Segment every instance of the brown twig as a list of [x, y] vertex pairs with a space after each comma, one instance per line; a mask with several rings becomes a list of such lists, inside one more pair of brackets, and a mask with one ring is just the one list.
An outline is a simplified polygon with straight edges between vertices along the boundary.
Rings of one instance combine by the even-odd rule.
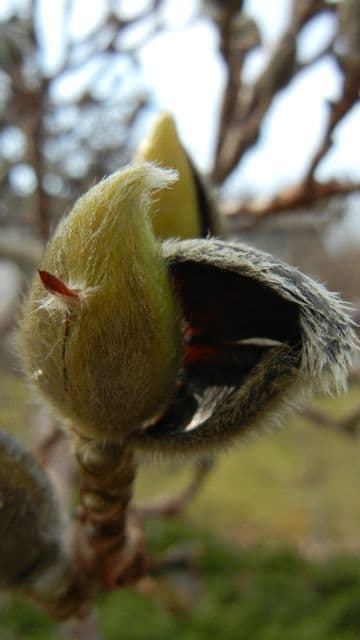
[[6, 306], [1, 310], [0, 319], [0, 340], [2, 340], [7, 333], [13, 328], [15, 321], [16, 315], [18, 311], [19, 305], [19, 291], [15, 290], [11, 298]]
[[[45, 244], [49, 236], [51, 216], [50, 209], [50, 199], [43, 185], [43, 180], [45, 171], [43, 153], [44, 137], [44, 116], [46, 112], [46, 105], [50, 83], [49, 79], [43, 76], [39, 80], [39, 84], [33, 91], [32, 114], [32, 127], [29, 133], [29, 139], [31, 147], [31, 163], [35, 172], [37, 180], [36, 204], [35, 209], [37, 217], [37, 224], [40, 236]], [[33, 44], [34, 50], [39, 50], [40, 46], [37, 29], [35, 27], [35, 22], [40, 11], [39, 0], [32, 0], [32, 13], [35, 19], [32, 23], [30, 33]]]
[[226, 73], [226, 84], [224, 89], [219, 121], [217, 132], [217, 138], [215, 150], [215, 165], [218, 164], [229, 122], [234, 118], [240, 86], [241, 73], [247, 56], [254, 48], [260, 44], [260, 34], [255, 22], [242, 14], [234, 12], [234, 8], [230, 4], [229, 7], [224, 7], [217, 15], [215, 19], [218, 27], [220, 39], [219, 50], [225, 65]]
[[257, 141], [265, 114], [277, 92], [285, 86], [293, 76], [295, 61], [295, 34], [288, 30], [283, 36], [273, 53], [266, 69], [257, 80], [253, 86], [241, 85], [238, 93], [236, 107], [232, 120], [228, 123], [221, 151], [218, 155], [217, 162], [212, 171], [211, 178], [216, 185], [224, 181], [238, 164], [246, 151]]
[[350, 371], [349, 378], [349, 384], [353, 384], [355, 385], [360, 384], [360, 368], [356, 368], [356, 367]]
[[333, 131], [339, 123], [359, 99], [360, 79], [360, 73], [345, 73], [342, 96], [337, 102], [329, 104], [330, 113], [324, 137], [319, 148], [312, 159], [306, 176], [305, 181], [310, 182], [312, 181], [316, 170], [321, 161], [330, 149], [333, 143], [332, 138]]
[[136, 506], [136, 510], [141, 517], [151, 517], [157, 515], [176, 515], [183, 511], [194, 498], [201, 488], [208, 475], [213, 467], [214, 461], [212, 458], [200, 458], [194, 468], [193, 475], [189, 483], [180, 494], [171, 498], [166, 497], [155, 502], [141, 506]]
[[340, 182], [336, 180], [331, 180], [323, 183], [313, 180], [309, 182], [304, 181], [297, 185], [284, 190], [273, 197], [262, 199], [248, 201], [241, 204], [231, 205], [224, 206], [223, 213], [230, 216], [251, 216], [255, 221], [275, 214], [295, 212], [301, 209], [308, 209], [320, 200], [328, 200], [334, 197], [347, 195], [355, 192], [360, 191], [360, 183], [344, 182]]
[[74, 493], [77, 477], [74, 462], [70, 450], [70, 439], [66, 431], [60, 428], [56, 420], [45, 411], [37, 410], [33, 416], [34, 432], [32, 451], [35, 458], [42, 468], [45, 469], [51, 481], [63, 513], [68, 513]]
[[136, 514], [129, 509], [129, 504], [135, 472], [134, 456], [131, 450], [123, 446], [111, 444], [102, 444], [76, 435], [74, 439], [74, 447], [79, 470], [80, 498], [79, 517], [69, 531], [67, 551], [60, 547], [46, 577], [45, 589], [41, 582], [39, 588], [35, 583], [23, 591], [42, 606], [54, 619], [65, 620], [74, 617], [80, 620], [78, 629], [87, 629], [86, 619], [89, 615], [94, 597], [101, 591], [114, 589], [133, 584], [148, 571], [148, 560], [145, 554], [141, 528], [138, 523]]
[[329, 13], [336, 13], [338, 9], [338, 2], [329, 2], [326, 0], [293, 0], [292, 5], [292, 21], [293, 25], [296, 29], [300, 29], [314, 17], [320, 13], [326, 12]]
[[57, 446], [60, 441], [65, 438], [65, 432], [59, 428], [59, 426], [53, 421], [49, 419], [49, 423], [47, 431], [41, 439], [35, 449], [34, 454], [36, 458], [42, 466], [46, 466], [55, 446]]
[[296, 72], [298, 73], [308, 69], [315, 65], [326, 57], [334, 53], [334, 47], [336, 40], [336, 36], [332, 36], [322, 50], [320, 51], [310, 59], [303, 62], [298, 62]]
[[336, 419], [332, 417], [320, 410], [313, 407], [304, 408], [301, 413], [305, 418], [313, 423], [317, 426], [328, 429], [339, 431], [348, 435], [354, 436], [359, 431], [360, 425], [360, 407], [358, 407], [342, 418]]
[[32, 134], [33, 140], [33, 167], [35, 171], [37, 180], [37, 204], [36, 208], [38, 219], [38, 225], [40, 236], [45, 244], [49, 237], [51, 225], [51, 199], [43, 186], [45, 170], [43, 153], [44, 137], [45, 139], [43, 118], [46, 111], [45, 103], [47, 99], [49, 83], [47, 79], [43, 79], [38, 92], [39, 105], [36, 111], [36, 115], [34, 127]]
[[[247, 150], [256, 143], [260, 133], [264, 118], [277, 93], [289, 84], [302, 67], [297, 60], [297, 36], [308, 21], [321, 12], [328, 11], [335, 11], [334, 7], [325, 2], [305, 0], [293, 0], [292, 11], [289, 27], [279, 40], [263, 72], [252, 85], [237, 82], [238, 89], [236, 101], [236, 105], [232, 107], [232, 117], [228, 119], [227, 126], [224, 131], [222, 119], [220, 120], [219, 133], [222, 137], [222, 144], [218, 151], [211, 175], [213, 182], [218, 185], [222, 183], [236, 167]], [[226, 91], [224, 101], [226, 103]]]

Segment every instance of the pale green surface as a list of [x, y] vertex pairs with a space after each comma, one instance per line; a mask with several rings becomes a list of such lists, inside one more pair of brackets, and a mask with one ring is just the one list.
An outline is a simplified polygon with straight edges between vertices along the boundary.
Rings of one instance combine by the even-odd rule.
[[34, 277], [30, 294], [24, 306], [18, 332], [19, 351], [28, 376], [62, 419], [76, 423], [78, 432], [97, 439], [120, 439], [141, 422], [154, 416], [167, 398], [179, 365], [179, 347], [181, 336], [177, 303], [161, 253], [160, 245], [153, 235], [148, 217], [150, 200], [160, 188], [169, 188], [175, 178], [173, 172], [150, 165], [128, 166], [94, 186], [76, 201], [71, 211], [58, 226], [47, 247], [40, 270], [59, 279], [67, 287], [75, 291], [76, 299], [54, 294], [53, 286], [45, 285], [37, 273]]

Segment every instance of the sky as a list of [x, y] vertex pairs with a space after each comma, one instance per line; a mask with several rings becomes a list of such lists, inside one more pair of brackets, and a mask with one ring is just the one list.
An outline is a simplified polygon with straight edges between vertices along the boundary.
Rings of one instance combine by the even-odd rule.
[[[192, 24], [157, 37], [142, 50], [140, 56], [145, 75], [151, 88], [155, 90], [160, 107], [168, 109], [175, 114], [181, 136], [186, 146], [203, 170], [208, 170], [214, 142], [214, 126], [219, 110], [221, 93], [224, 82], [223, 68], [217, 52], [217, 35], [209, 21], [203, 19]], [[257, 148], [247, 153], [242, 163], [240, 171], [236, 172], [228, 183], [228, 192], [248, 192], [273, 193], [280, 185], [296, 182], [306, 169], [310, 153], [317, 148], [324, 130], [327, 112], [326, 101], [336, 99], [340, 92], [341, 80], [339, 72], [330, 60], [324, 60], [313, 68], [301, 74], [291, 83], [291, 87], [283, 91], [276, 97], [264, 124], [261, 141]], [[347, 178], [360, 179], [360, 165], [358, 159], [358, 145], [353, 143], [360, 130], [360, 105], [340, 125], [336, 134], [336, 151], [330, 153], [318, 172], [319, 180], [335, 174]], [[289, 5], [288, 0], [278, 0], [271, 2], [264, 0], [248, 0], [246, 6], [248, 13], [255, 17], [261, 29], [264, 43], [267, 50], [271, 49], [285, 26]], [[312, 28], [305, 31], [300, 42], [300, 51], [304, 58], [308, 58], [325, 44], [334, 28], [333, 19], [329, 15], [316, 21]], [[261, 70], [266, 54], [256, 53], [251, 55], [245, 70], [246, 78]]]
[[[210, 19], [199, 14], [200, 0], [167, 0], [162, 17], [168, 27], [167, 31], [156, 36], [139, 50], [139, 56], [144, 82], [154, 96], [154, 111], [143, 124], [148, 128], [157, 111], [168, 110], [174, 113], [181, 139], [201, 170], [206, 171], [211, 167], [215, 128], [219, 112], [221, 95], [225, 79], [224, 69], [218, 53], [217, 33]], [[338, 70], [330, 59], [325, 59], [312, 68], [298, 75], [288, 88], [278, 94], [264, 122], [260, 143], [245, 155], [240, 167], [226, 183], [225, 194], [229, 196], [268, 195], [275, 192], [281, 187], [297, 182], [307, 168], [311, 153], [318, 147], [326, 122], [327, 109], [326, 102], [338, 98], [341, 86], [341, 78]], [[360, 123], [360, 104], [344, 120], [336, 130], [334, 148], [318, 168], [317, 177], [321, 180], [335, 176], [346, 179], [360, 180], [360, 165], [358, 158]], [[247, 79], [253, 78], [262, 69], [267, 56], [286, 24], [291, 0], [245, 0], [245, 11], [257, 20], [265, 48], [249, 56], [244, 72]], [[60, 31], [64, 0], [40, 0], [44, 64], [50, 73], [58, 65], [62, 54]], [[71, 37], [80, 38], [91, 32], [101, 19], [105, 5], [104, 0], [76, 0], [70, 23]], [[299, 42], [301, 59], [308, 59], [323, 47], [334, 30], [335, 23], [332, 16], [324, 15], [304, 30]], [[129, 18], [148, 5], [148, 0], [120, 0], [118, 4]], [[75, 90], [79, 79], [69, 79], [58, 88], [59, 94]], [[128, 45], [140, 35], [134, 29], [128, 32]], [[1, 0], [0, 14], [6, 12], [6, 4], [12, 4], [13, 0]], [[26, 5], [26, 0], [15, 0], [20, 5]], [[142, 129], [137, 136], [145, 135]]]
[[[222, 62], [218, 54], [217, 33], [211, 21], [203, 16], [193, 20], [194, 16], [199, 15], [200, 0], [167, 0], [163, 14], [168, 30], [156, 36], [138, 52], [145, 84], [153, 94], [157, 110], [170, 110], [176, 119], [180, 135], [186, 147], [201, 170], [206, 171], [211, 167], [215, 128], [220, 108], [220, 100], [225, 78]], [[271, 194], [281, 186], [297, 182], [307, 167], [311, 152], [317, 148], [324, 130], [327, 112], [326, 101], [336, 99], [341, 89], [341, 76], [331, 59], [326, 59], [309, 70], [298, 75], [291, 85], [277, 96], [264, 123], [261, 140], [257, 148], [247, 153], [239, 169], [227, 183], [226, 193], [239, 195], [249, 193]], [[358, 160], [358, 145], [354, 143], [360, 131], [360, 105], [353, 110], [336, 131], [334, 150], [330, 152], [319, 168], [317, 178], [325, 179], [335, 175], [348, 179], [360, 180], [360, 164]], [[248, 79], [260, 72], [268, 54], [285, 27], [291, 0], [246, 0], [245, 11], [256, 19], [261, 31], [264, 49], [249, 56], [244, 72]], [[320, 50], [334, 31], [335, 23], [332, 16], [326, 15], [319, 18], [303, 32], [299, 43], [301, 56], [306, 60]], [[104, 0], [77, 0], [71, 24], [72, 35], [81, 37], [93, 28], [103, 11]], [[122, 10], [130, 17], [149, 4], [146, 0], [121, 0]], [[50, 32], [47, 36], [51, 43], [47, 48], [49, 63], [54, 51], [54, 40]], [[52, 17], [56, 5], [60, 7], [63, 0], [53, 0], [51, 7]], [[44, 18], [46, 22], [50, 3], [43, 2]], [[130, 32], [130, 43], [137, 34]]]
[[[139, 51], [139, 59], [145, 84], [154, 96], [154, 110], [144, 122], [133, 144], [139, 142], [159, 110], [169, 110], [174, 114], [182, 141], [201, 170], [206, 171], [210, 168], [214, 142], [214, 135], [225, 77], [218, 51], [217, 33], [210, 20], [203, 16], [193, 19], [199, 12], [199, 0], [167, 0], [163, 16], [168, 28], [168, 32], [157, 35]], [[250, 195], [261, 196], [273, 194], [280, 188], [298, 181], [307, 167], [311, 152], [317, 148], [325, 127], [327, 110], [325, 101], [336, 99], [341, 87], [340, 74], [332, 62], [326, 59], [309, 70], [297, 76], [289, 88], [282, 91], [275, 99], [263, 126], [260, 143], [243, 158], [240, 169], [235, 171], [227, 182], [224, 195], [230, 198]], [[317, 176], [320, 180], [335, 177], [360, 181], [359, 145], [360, 141], [360, 104], [344, 120], [336, 130], [334, 147], [318, 169]], [[245, 77], [250, 80], [261, 71], [266, 57], [284, 28], [291, 0], [245, 0], [245, 10], [257, 20], [265, 48], [250, 55], [245, 68]], [[50, 74], [61, 63], [62, 49], [61, 32], [64, 0], [39, 0], [44, 67]], [[72, 37], [79, 39], [91, 32], [101, 20], [104, 10], [104, 0], [76, 0], [70, 26]], [[352, 197], [350, 201], [348, 215], [332, 228], [328, 242], [334, 252], [346, 243], [360, 246], [359, 198]], [[304, 59], [309, 58], [322, 48], [333, 31], [334, 23], [330, 16], [323, 16], [303, 31], [300, 41], [300, 53]], [[19, 164], [11, 176], [23, 190], [23, 196], [36, 187], [35, 175], [30, 166]], [[121, 7], [129, 18], [148, 5], [148, 0], [121, 0]], [[18, 130], [6, 141], [9, 153], [21, 156], [25, 139]], [[7, 16], [15, 2], [20, 10], [28, 5], [29, 0], [0, 0], [0, 19]], [[60, 95], [75, 91], [80, 80], [76, 76], [59, 86]], [[129, 43], [140, 34], [133, 30], [128, 37]], [[9, 293], [6, 289], [1, 291], [4, 301]], [[1, 281], [10, 282], [9, 273]]]

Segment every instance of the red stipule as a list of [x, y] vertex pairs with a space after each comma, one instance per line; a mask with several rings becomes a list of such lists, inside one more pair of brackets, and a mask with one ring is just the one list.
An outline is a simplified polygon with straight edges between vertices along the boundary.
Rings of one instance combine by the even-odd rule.
[[79, 289], [72, 289], [68, 287], [65, 283], [56, 276], [48, 272], [43, 270], [39, 270], [38, 272], [42, 283], [48, 292], [54, 295], [60, 295], [73, 300], [77, 300], [80, 298], [81, 290]]

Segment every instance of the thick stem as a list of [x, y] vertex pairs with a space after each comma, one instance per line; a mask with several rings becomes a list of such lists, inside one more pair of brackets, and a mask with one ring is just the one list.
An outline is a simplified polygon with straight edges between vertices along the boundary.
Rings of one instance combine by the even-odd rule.
[[133, 451], [128, 447], [111, 443], [102, 443], [76, 435], [75, 442], [75, 453], [79, 468], [80, 484], [80, 498], [81, 504], [79, 521], [73, 541], [76, 560], [92, 582], [96, 581], [100, 587], [110, 589], [130, 584], [146, 573], [147, 568], [141, 530], [136, 521], [134, 515], [129, 509], [129, 503], [131, 499], [136, 468]]
[[22, 589], [25, 595], [32, 599], [44, 609], [55, 619], [60, 621], [72, 618], [81, 619], [89, 615], [92, 600], [96, 592], [94, 585], [89, 582], [86, 577], [74, 564], [71, 557], [61, 553], [57, 562], [54, 563], [46, 574], [28, 588]]
[[99, 591], [114, 589], [132, 584], [148, 572], [148, 564], [143, 543], [142, 532], [134, 513], [129, 508], [136, 468], [132, 450], [124, 445], [104, 444], [75, 435], [74, 446], [78, 468], [80, 488], [80, 514], [68, 538], [68, 550], [60, 544], [55, 546], [52, 559], [45, 571], [21, 589], [25, 594], [40, 604], [54, 619], [65, 620], [73, 617], [78, 619], [80, 627], [85, 623], [79, 621], [87, 619], [94, 598]]

